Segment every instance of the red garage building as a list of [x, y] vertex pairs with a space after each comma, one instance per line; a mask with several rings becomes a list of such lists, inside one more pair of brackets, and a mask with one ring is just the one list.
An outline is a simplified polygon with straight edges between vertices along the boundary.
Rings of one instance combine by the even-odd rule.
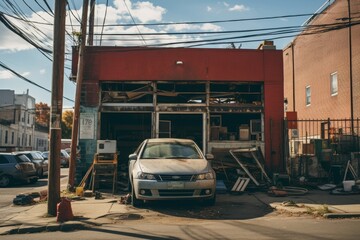
[[[282, 51], [265, 42], [262, 46], [255, 50], [243, 49], [168, 48], [155, 48], [109, 47], [87, 46], [84, 55], [85, 62], [80, 109], [81, 114], [93, 115], [95, 122], [93, 138], [83, 137], [80, 130], [80, 144], [83, 162], [91, 163], [93, 155], [96, 151], [96, 139], [117, 139], [117, 148], [120, 154], [120, 161], [127, 161], [128, 154], [133, 152], [143, 139], [153, 137], [173, 137], [194, 139], [206, 154], [222, 149], [258, 146], [263, 150], [267, 170], [274, 172], [283, 171], [283, 131], [282, 127], [284, 112]], [[72, 75], [76, 77], [77, 51], [74, 51]]]

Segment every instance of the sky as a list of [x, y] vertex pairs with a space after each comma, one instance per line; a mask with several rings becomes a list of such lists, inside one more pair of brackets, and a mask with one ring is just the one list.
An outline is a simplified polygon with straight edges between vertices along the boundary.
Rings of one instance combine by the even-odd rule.
[[[135, 46], [188, 47], [228, 48], [232, 41], [233, 47], [245, 49], [256, 49], [262, 41], [274, 37], [282, 37], [273, 40], [277, 49], [282, 49], [291, 42], [294, 34], [270, 35], [268, 28], [299, 27], [314, 13], [328, 0], [229, 0], [225, 1], [201, 0], [165, 0], [141, 1], [119, 0], [96, 0], [95, 13], [94, 45], [111, 46]], [[0, 64], [5, 65], [8, 69], [0, 66], [0, 89], [6, 89], [15, 90], [15, 94], [22, 94], [29, 90], [29, 95], [35, 98], [37, 103], [42, 102], [51, 105], [52, 68], [53, 22], [54, 0], [1, 0], [0, 5], [0, 12], [19, 32], [27, 37], [33, 45], [26, 41], [18, 35], [12, 32], [4, 25], [4, 21], [0, 22]], [[72, 108], [74, 103], [76, 87], [75, 83], [69, 80], [71, 63], [71, 47], [78, 42], [72, 33], [80, 31], [80, 24], [83, 0], [68, 0], [66, 23], [66, 44], [63, 109]], [[203, 40], [222, 39], [209, 44]], [[264, 29], [254, 33], [254, 29]], [[132, 35], [117, 35], [115, 34], [134, 34]], [[260, 35], [251, 37], [255, 33]], [[150, 33], [159, 35], [146, 35]], [[200, 34], [191, 33], [207, 32]]]

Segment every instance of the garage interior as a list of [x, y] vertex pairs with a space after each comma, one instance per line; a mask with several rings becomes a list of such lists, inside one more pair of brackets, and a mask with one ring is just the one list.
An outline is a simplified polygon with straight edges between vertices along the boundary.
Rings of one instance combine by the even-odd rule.
[[130, 82], [106, 82], [101, 84], [100, 129], [100, 139], [116, 140], [119, 157], [119, 163], [120, 171], [126, 171], [127, 167], [128, 155], [134, 152], [140, 143], [146, 138], [157, 137], [189, 138], [194, 140], [205, 153], [213, 153], [215, 157], [213, 164], [216, 168], [222, 160], [225, 151], [231, 148], [247, 147], [255, 145], [263, 144], [264, 129], [263, 124], [263, 83], [225, 82], [183, 81], [172, 81], [168, 82], [160, 81], [135, 81]]

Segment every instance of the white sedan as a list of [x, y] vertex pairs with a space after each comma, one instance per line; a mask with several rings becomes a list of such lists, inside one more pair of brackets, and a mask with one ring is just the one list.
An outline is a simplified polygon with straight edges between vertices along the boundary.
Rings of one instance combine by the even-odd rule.
[[207, 154], [206, 158], [194, 141], [187, 139], [160, 138], [156, 139], [147, 139], [141, 143], [135, 152], [129, 156], [129, 181], [131, 185], [132, 206], [140, 207], [145, 200], [160, 200], [183, 199], [203, 199], [207, 205], [211, 205], [215, 204], [216, 196], [216, 175], [208, 160], [213, 158], [212, 154]]

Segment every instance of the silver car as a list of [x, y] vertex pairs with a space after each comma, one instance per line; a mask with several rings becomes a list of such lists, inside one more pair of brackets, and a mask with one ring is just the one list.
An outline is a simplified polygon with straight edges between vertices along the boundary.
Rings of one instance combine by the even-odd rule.
[[141, 143], [137, 150], [129, 156], [129, 181], [132, 195], [132, 205], [136, 207], [140, 207], [145, 200], [160, 200], [183, 199], [203, 199], [207, 205], [211, 205], [215, 204], [216, 194], [216, 176], [214, 171], [208, 161], [214, 157], [210, 154], [206, 154], [206, 159], [201, 151], [194, 141], [186, 139], [160, 138], [156, 139], [148, 139]]

